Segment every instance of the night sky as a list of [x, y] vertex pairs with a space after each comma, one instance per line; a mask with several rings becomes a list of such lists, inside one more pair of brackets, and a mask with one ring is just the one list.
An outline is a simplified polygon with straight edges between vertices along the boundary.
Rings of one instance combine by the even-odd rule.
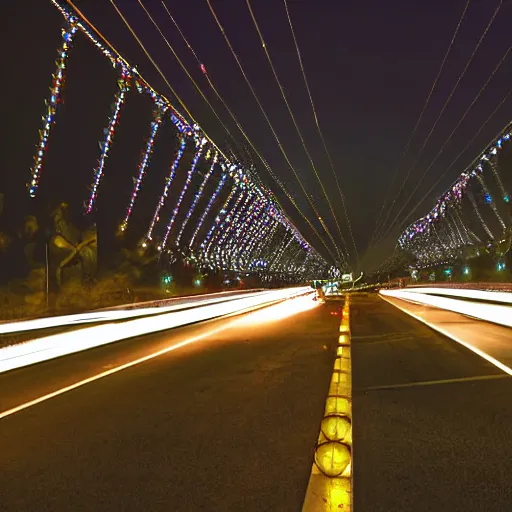
[[[342, 187], [359, 253], [364, 253], [401, 154], [424, 103], [467, 0], [421, 1], [399, 0], [287, 0], [320, 123]], [[0, 15], [4, 23], [2, 51], [4, 67], [12, 76], [3, 80], [4, 137], [1, 157], [2, 185], [17, 207], [24, 192], [22, 184], [29, 179], [31, 161], [59, 38], [60, 15], [48, 0], [32, 0], [21, 2], [1, 2]], [[472, 0], [443, 72], [395, 185], [394, 195], [497, 6], [502, 7], [433, 134], [390, 218], [394, 217], [442, 145], [511, 44], [512, 1]], [[56, 187], [62, 195], [83, 196], [116, 85], [114, 70], [82, 37], [70, 57], [66, 111], [55, 131], [57, 140], [50, 148], [46, 188]], [[168, 7], [222, 95], [254, 143], [312, 221], [315, 217], [286, 163], [204, 0], [165, 0]], [[282, 99], [249, 14], [245, 0], [211, 0], [214, 8], [288, 155], [334, 235], [336, 230], [323, 196]], [[314, 122], [282, 0], [252, 0], [252, 6], [278, 74], [316, 166], [337, 211], [341, 208], [336, 186]], [[193, 86], [136, 0], [117, 0], [117, 4], [195, 118], [218, 145], [225, 148], [228, 136]], [[511, 89], [512, 56], [508, 56], [427, 176], [412, 204], [418, 202]], [[155, 88], [173, 100], [172, 94], [107, 0], [76, 0], [78, 7]], [[240, 142], [243, 138], [215, 96], [193, 57], [158, 0], [143, 1], [225, 123]], [[487, 142], [512, 118], [512, 99], [508, 100], [483, 129], [477, 138], [409, 221], [427, 212], [437, 197], [484, 148]], [[140, 100], [119, 126], [130, 132], [124, 149], [136, 159], [151, 116], [150, 104]], [[285, 199], [282, 204], [300, 229], [305, 224]], [[382, 249], [367, 259], [367, 267], [387, 255]], [[282, 198], [278, 188], [259, 165], [263, 179]], [[134, 175], [136, 163], [124, 172]], [[313, 241], [307, 229], [303, 233]]]

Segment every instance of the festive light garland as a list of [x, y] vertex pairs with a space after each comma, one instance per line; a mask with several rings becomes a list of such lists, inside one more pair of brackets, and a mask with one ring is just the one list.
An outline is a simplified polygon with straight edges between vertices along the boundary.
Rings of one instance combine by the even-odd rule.
[[[80, 32], [109, 60], [114, 68], [122, 72], [118, 83], [120, 88], [114, 99], [112, 114], [104, 131], [106, 136], [100, 146], [101, 152], [95, 169], [89, 196], [85, 211], [91, 212], [94, 208], [109, 152], [114, 140], [115, 131], [129, 87], [134, 85], [140, 93], [148, 94], [155, 104], [157, 113], [151, 128], [151, 133], [142, 155], [130, 202], [120, 229], [126, 230], [145, 175], [148, 169], [155, 139], [161, 125], [166, 119], [170, 119], [182, 135], [198, 137], [207, 140], [197, 125], [191, 126], [166, 98], [154, 90], [142, 77], [116, 50], [93, 29], [79, 11], [74, 12], [74, 6], [62, 5], [59, 0], [50, 0], [63, 16], [67, 24], [63, 32], [63, 44], [59, 51], [59, 62], [43, 127], [29, 185], [29, 195], [34, 197], [38, 189], [43, 162], [58, 103], [64, 86], [65, 68], [69, 50], [75, 34]], [[295, 226], [284, 215], [280, 206], [272, 192], [266, 189], [252, 169], [243, 170], [235, 164], [223, 161], [223, 170], [229, 168], [229, 174], [224, 172], [218, 185], [194, 231], [188, 247], [192, 248], [207, 215], [229, 176], [255, 192], [258, 196], [268, 198], [270, 206], [279, 225], [288, 226], [294, 233], [303, 251], [312, 250]], [[229, 253], [230, 262], [239, 252], [237, 241], [247, 230], [236, 225], [236, 229], [230, 228], [229, 234], [223, 238], [223, 242], [229, 241], [229, 247], [234, 245], [235, 254]], [[163, 205], [159, 202], [144, 243], [150, 242]], [[244, 224], [252, 223], [257, 220], [244, 212]], [[212, 233], [219, 227], [214, 225], [206, 240], [210, 250]], [[182, 200], [190, 181], [187, 181], [180, 196]], [[192, 212], [185, 217], [185, 225], [189, 222]], [[180, 155], [174, 168], [176, 174], [179, 165]], [[171, 228], [178, 211], [171, 220]], [[204, 253], [204, 241], [200, 249]], [[170, 231], [166, 232], [165, 242]], [[196, 209], [198, 201], [194, 201]], [[224, 262], [228, 260], [223, 256]], [[221, 250], [226, 252], [226, 247]], [[319, 260], [323, 259], [318, 255]]]
[[227, 209], [235, 194], [238, 188], [237, 184], [233, 182], [231, 190], [229, 194], [214, 220], [213, 225], [207, 233], [203, 241], [200, 245], [203, 257], [206, 261], [208, 260], [207, 255], [209, 251], [210, 242], [214, 233], [219, 226], [223, 217], [226, 213]]
[[62, 42], [58, 52], [58, 58], [56, 62], [57, 69], [54, 75], [52, 75], [52, 85], [50, 88], [50, 98], [45, 102], [47, 107], [46, 114], [43, 118], [43, 127], [39, 132], [39, 140], [33, 166], [31, 170], [31, 180], [29, 186], [29, 196], [34, 198], [38, 189], [42, 170], [44, 157], [48, 147], [48, 142], [51, 130], [54, 123], [58, 104], [61, 103], [61, 96], [65, 83], [66, 62], [75, 36], [78, 30], [77, 21], [75, 17], [70, 16], [68, 20], [68, 27], [62, 29]]
[[153, 233], [156, 225], [160, 218], [160, 212], [168, 196], [178, 167], [187, 145], [187, 138], [183, 133], [180, 138], [179, 148], [178, 149], [175, 157], [170, 167], [169, 173], [165, 181], [165, 184], [163, 192], [158, 202], [151, 222], [145, 237], [145, 244], [148, 240], [152, 240]]
[[214, 250], [215, 260], [220, 259], [219, 265], [224, 268], [224, 262], [223, 257], [225, 253], [225, 249], [224, 246], [232, 231], [235, 230], [240, 219], [241, 214], [247, 206], [248, 203], [251, 199], [251, 195], [249, 191], [243, 190], [241, 194], [240, 194], [230, 215], [225, 217], [225, 221], [227, 224], [223, 230]]
[[105, 139], [100, 145], [101, 151], [97, 166], [94, 171], [94, 177], [86, 210], [87, 215], [92, 212], [97, 197], [99, 185], [103, 174], [110, 147], [113, 141], [116, 127], [118, 123], [121, 109], [125, 102], [126, 96], [130, 89], [132, 78], [129, 70], [123, 66], [121, 72], [121, 76], [118, 82], [118, 90], [115, 95], [112, 113], [108, 125], [104, 130], [105, 134]]
[[454, 204], [460, 203], [471, 179], [478, 178], [483, 172], [482, 164], [487, 163], [502, 149], [504, 143], [511, 140], [512, 136], [512, 124], [507, 126], [497, 139], [475, 160], [470, 169], [464, 171], [446, 192], [439, 198], [434, 207], [426, 216], [421, 218], [406, 229], [399, 239], [399, 243], [404, 249], [407, 245], [407, 241], [429, 229], [429, 225], [444, 217], [446, 209]]
[[[215, 152], [213, 158], [212, 163], [208, 171], [205, 175], [201, 184], [188, 211], [182, 224], [180, 230], [176, 239], [176, 243], [179, 245], [185, 229], [191, 216], [195, 210], [198, 203], [202, 196], [206, 186], [211, 176], [213, 175], [216, 164], [217, 166], [218, 156], [218, 152]], [[205, 159], [209, 159], [208, 153]]]
[[194, 243], [203, 224], [215, 201], [220, 193], [228, 178], [228, 174], [223, 173], [215, 191], [211, 197], [195, 229], [191, 239], [189, 243], [189, 248], [192, 248]]
[[269, 216], [265, 216], [260, 225], [261, 226], [259, 230], [250, 242], [247, 247], [246, 253], [244, 261], [244, 267], [251, 269], [254, 266], [250, 259], [257, 260], [257, 254], [259, 255], [262, 251], [255, 253], [259, 247], [262, 239], [265, 240], [269, 235], [269, 233], [272, 228], [271, 220]]
[[476, 177], [480, 184], [485, 194], [486, 201], [490, 206], [497, 218], [503, 229], [506, 229], [506, 225], [500, 215], [497, 209], [496, 205], [488, 188], [481, 174], [476, 176]]
[[249, 226], [255, 222], [254, 210], [257, 199], [255, 195], [250, 193], [249, 198], [249, 202], [242, 207], [237, 218], [236, 215], [233, 223], [234, 229], [230, 238], [225, 244], [224, 251], [226, 261], [225, 265], [229, 268], [236, 270], [240, 267], [237, 261], [237, 249], [240, 243], [242, 234]]
[[184, 197], [193, 177], [199, 160], [203, 152], [205, 144], [207, 143], [207, 139], [198, 137], [196, 139], [196, 152], [191, 165], [187, 173], [186, 180], [178, 198], [177, 202], [167, 226], [165, 234], [162, 243], [162, 248], [166, 247], [169, 236], [177, 216]]
[[240, 259], [242, 250], [246, 247], [246, 241], [251, 236], [252, 228], [255, 228], [258, 223], [260, 213], [264, 212], [265, 203], [264, 198], [259, 197], [252, 203], [243, 219], [241, 219], [241, 228], [237, 230], [228, 248], [230, 252], [230, 266], [236, 269], [241, 269], [241, 263]]
[[151, 123], [151, 131], [139, 164], [137, 176], [125, 217], [121, 225], [121, 231], [125, 231], [127, 227], [139, 192], [149, 164], [151, 156], [153, 152], [156, 137], [163, 122], [165, 114], [168, 108], [166, 104], [157, 98], [155, 101], [155, 108], [153, 112], [153, 120]]

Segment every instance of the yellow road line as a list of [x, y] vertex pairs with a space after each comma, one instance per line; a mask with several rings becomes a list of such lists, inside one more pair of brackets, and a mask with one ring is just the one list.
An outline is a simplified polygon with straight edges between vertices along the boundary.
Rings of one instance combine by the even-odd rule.
[[332, 377], [326, 402], [324, 417], [321, 422], [320, 431], [314, 455], [314, 460], [303, 506], [303, 512], [352, 511], [352, 393], [351, 364], [349, 295], [345, 295], [345, 303], [343, 308], [342, 319], [339, 329], [340, 333]]

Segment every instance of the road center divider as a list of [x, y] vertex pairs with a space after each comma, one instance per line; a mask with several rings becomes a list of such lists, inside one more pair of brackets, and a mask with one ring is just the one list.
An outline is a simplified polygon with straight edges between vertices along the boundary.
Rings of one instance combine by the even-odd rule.
[[351, 353], [350, 310], [350, 296], [346, 294], [339, 331], [339, 338], [333, 372], [326, 402], [324, 416], [321, 422], [319, 435], [314, 452], [314, 460], [303, 506], [303, 512], [338, 511], [352, 511], [352, 392]]

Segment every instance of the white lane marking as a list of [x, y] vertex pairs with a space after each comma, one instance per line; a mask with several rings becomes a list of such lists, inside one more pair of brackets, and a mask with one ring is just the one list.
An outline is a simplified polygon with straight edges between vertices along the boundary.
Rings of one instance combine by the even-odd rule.
[[[0, 419], [4, 418], [31, 407], [88, 384], [111, 375], [161, 356], [178, 349], [228, 329], [237, 324], [243, 323], [244, 317], [234, 319], [220, 327], [190, 338], [166, 348], [121, 365], [109, 369], [87, 378], [79, 381], [37, 398], [24, 403], [0, 413]], [[254, 312], [262, 308], [270, 307], [281, 304], [284, 299], [276, 299], [270, 304], [256, 305], [238, 312], [241, 314]], [[296, 300], [296, 296], [291, 298]], [[229, 316], [235, 315], [233, 313]]]
[[212, 304], [195, 308], [127, 321], [121, 324], [109, 323], [70, 332], [66, 332], [33, 340], [23, 343], [6, 347], [0, 349], [0, 373], [100, 346], [126, 339], [161, 331], [242, 311], [252, 307], [269, 304], [277, 300], [288, 299], [310, 291], [310, 288], [292, 288], [272, 291], [262, 296], [253, 296], [218, 304]]
[[438, 332], [453, 340], [467, 348], [494, 365], [512, 377], [512, 369], [488, 354], [453, 334], [449, 331], [440, 327], [439, 326], [424, 319], [420, 316], [415, 314], [403, 307], [398, 305], [381, 294], [379, 292], [379, 295], [382, 299], [409, 315]]
[[416, 387], [426, 386], [469, 382], [502, 379], [507, 379], [512, 376], [505, 374], [495, 374], [493, 375], [485, 375], [459, 378], [445, 379], [426, 381], [421, 381], [405, 383], [374, 386], [369, 386], [367, 387], [354, 389], [354, 391], [365, 392], [369, 391], [388, 390]]

